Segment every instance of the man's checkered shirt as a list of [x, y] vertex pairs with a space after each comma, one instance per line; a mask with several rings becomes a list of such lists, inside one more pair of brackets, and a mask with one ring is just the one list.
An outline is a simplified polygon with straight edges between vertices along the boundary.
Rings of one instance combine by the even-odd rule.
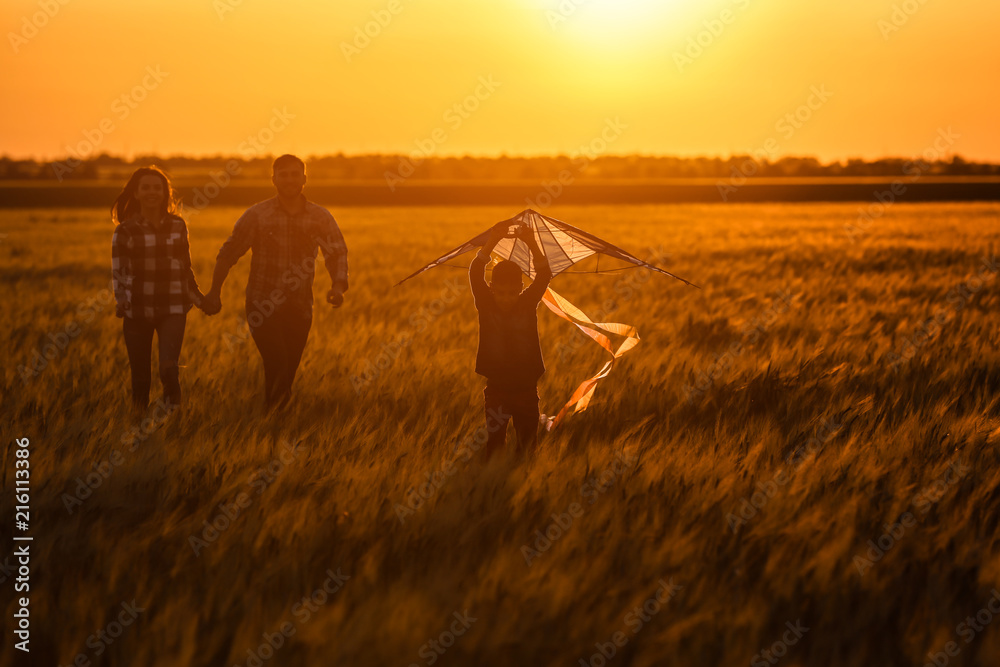
[[334, 288], [344, 293], [348, 286], [347, 248], [340, 230], [334, 218], [325, 208], [305, 200], [300, 213], [290, 214], [276, 197], [251, 206], [235, 224], [232, 234], [219, 250], [217, 262], [226, 267], [234, 265], [248, 250], [252, 249], [250, 272], [246, 292], [248, 306], [266, 302], [281, 303], [286, 301], [304, 317], [311, 317], [313, 298], [312, 290], [318, 249], [322, 248], [326, 267]]

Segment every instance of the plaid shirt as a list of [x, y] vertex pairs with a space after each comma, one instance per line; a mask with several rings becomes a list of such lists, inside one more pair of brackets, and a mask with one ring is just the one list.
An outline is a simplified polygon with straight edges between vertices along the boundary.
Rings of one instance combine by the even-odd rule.
[[219, 251], [217, 262], [229, 269], [252, 247], [250, 274], [246, 290], [248, 309], [256, 302], [282, 303], [286, 301], [304, 317], [311, 317], [313, 300], [312, 290], [318, 248], [322, 248], [326, 267], [330, 275], [333, 287], [344, 293], [348, 287], [347, 248], [340, 230], [334, 218], [325, 208], [303, 199], [303, 208], [298, 214], [290, 214], [275, 197], [251, 206], [235, 224], [232, 234]]
[[117, 225], [112, 240], [112, 278], [116, 303], [124, 308], [126, 317], [153, 321], [165, 315], [188, 313], [200, 293], [192, 268], [187, 228], [183, 218], [168, 213], [160, 223], [152, 224], [138, 214]]

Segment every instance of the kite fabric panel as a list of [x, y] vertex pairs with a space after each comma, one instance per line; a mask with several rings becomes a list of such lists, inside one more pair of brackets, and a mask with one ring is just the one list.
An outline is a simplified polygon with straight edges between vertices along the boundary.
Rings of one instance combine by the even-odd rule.
[[[528, 209], [505, 221], [510, 226], [526, 226], [533, 231], [536, 240], [548, 262], [554, 276], [584, 259], [599, 253], [670, 276], [694, 287], [699, 286], [641, 260], [626, 251], [595, 236], [561, 221]], [[581, 383], [556, 415], [546, 419], [546, 430], [551, 431], [567, 416], [587, 409], [598, 384], [609, 375], [615, 363], [620, 357], [638, 344], [639, 336], [635, 327], [618, 323], [593, 322], [585, 313], [554, 291], [549, 287], [541, 300], [558, 316], [572, 323], [613, 356], [598, 372]], [[531, 280], [535, 277], [535, 267], [530, 250], [524, 242], [516, 238], [505, 237], [498, 242], [492, 253], [497, 259], [508, 259], [516, 263]], [[400, 281], [397, 285], [427, 270], [485, 245], [491, 234], [489, 229], [426, 265]], [[624, 339], [616, 348], [612, 342], [612, 337]]]

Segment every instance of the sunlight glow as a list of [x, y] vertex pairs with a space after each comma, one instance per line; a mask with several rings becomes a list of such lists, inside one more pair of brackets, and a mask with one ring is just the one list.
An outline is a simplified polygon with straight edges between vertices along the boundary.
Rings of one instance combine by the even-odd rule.
[[[948, 126], [962, 136], [954, 150], [968, 160], [1000, 159], [1000, 137], [994, 111], [1000, 104], [1000, 89], [992, 85], [1000, 60], [991, 27], [1000, 24], [1000, 4], [963, 0], [906, 4], [920, 11], [893, 18], [892, 3], [864, 0], [812, 3], [796, 0], [532, 0], [473, 2], [466, 0], [289, 0], [283, 3], [234, 0], [193, 0], [41, 2], [60, 11], [47, 15], [37, 0], [5, 0], [7, 49], [0, 52], [0, 95], [11, 102], [0, 109], [0, 150], [12, 156], [62, 159], [87, 153], [138, 154], [154, 151], [197, 154], [239, 154], [253, 137], [273, 135], [262, 151], [276, 153], [408, 153], [437, 131], [436, 155], [569, 154], [601, 133], [607, 121], [620, 122], [625, 129], [609, 149], [617, 154], [727, 155], [778, 142], [780, 155], [812, 155], [822, 160], [921, 155]], [[782, 120], [808, 102], [815, 86], [831, 92], [830, 100], [791, 135]], [[483, 80], [496, 81], [488, 97], [473, 98], [476, 110], [456, 123], [453, 108], [479, 91]]]
[[603, 45], [625, 48], [635, 46], [632, 40], [644, 37], [670, 38], [670, 26], [676, 24], [678, 17], [685, 11], [696, 9], [696, 3], [680, 0], [542, 0], [546, 22], [553, 31], [575, 34], [595, 45]]

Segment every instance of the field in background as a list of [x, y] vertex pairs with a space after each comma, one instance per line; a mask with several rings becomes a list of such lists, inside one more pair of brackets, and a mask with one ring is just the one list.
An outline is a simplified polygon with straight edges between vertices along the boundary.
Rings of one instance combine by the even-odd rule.
[[[694, 203], [836, 202], [873, 200], [914, 203], [931, 202], [995, 202], [1000, 200], [1000, 176], [942, 176], [904, 171], [890, 175], [863, 177], [745, 177], [739, 173], [711, 178], [594, 178], [562, 171], [562, 181], [533, 178], [507, 179], [413, 179], [392, 181], [386, 177], [360, 180], [309, 178], [310, 197], [318, 203], [340, 207], [361, 206], [489, 205], [546, 208], [556, 199], [560, 205], [636, 205]], [[123, 179], [105, 180], [68, 180], [61, 183], [47, 180], [0, 180], [0, 208], [43, 208], [104, 207], [122, 191]], [[172, 181], [186, 206], [200, 212], [209, 207], [246, 206], [274, 195], [270, 179], [232, 179], [213, 171], [211, 179], [202, 173], [197, 177], [181, 177]]]
[[[349, 247], [351, 285], [344, 308], [334, 311], [322, 301], [330, 279], [318, 268], [313, 329], [296, 384], [296, 403], [280, 418], [258, 417], [263, 371], [242, 319], [248, 256], [230, 273], [220, 316], [190, 313], [182, 358], [185, 412], [133, 424], [124, 411], [130, 377], [120, 327], [109, 298], [111, 225], [102, 209], [0, 211], [3, 376], [4, 526], [13, 518], [13, 441], [32, 440], [32, 656], [38, 665], [68, 665], [82, 653], [93, 664], [158, 665], [564, 664], [621, 665], [735, 665], [739, 664], [868, 665], [923, 664], [953, 641], [961, 652], [947, 664], [994, 665], [1000, 658], [1000, 622], [962, 630], [1000, 588], [1000, 300], [998, 204], [896, 204], [880, 215], [859, 219], [859, 204], [556, 207], [545, 212], [593, 232], [702, 286], [701, 291], [644, 271], [557, 277], [552, 286], [596, 319], [635, 324], [643, 340], [599, 387], [592, 408], [541, 439], [538, 457], [528, 462], [464, 460], [460, 455], [481, 424], [482, 380], [474, 374], [476, 319], [463, 268], [439, 268], [393, 289], [399, 278], [517, 210], [490, 208], [334, 208]], [[540, 385], [543, 412], [554, 413], [580, 381], [602, 366], [605, 352], [540, 306], [539, 321], [547, 372]], [[195, 273], [206, 288], [215, 254], [241, 209], [211, 207], [189, 218]], [[10, 541], [4, 542], [4, 587], [12, 585]], [[0, 662], [11, 665], [14, 650], [7, 630]]]

